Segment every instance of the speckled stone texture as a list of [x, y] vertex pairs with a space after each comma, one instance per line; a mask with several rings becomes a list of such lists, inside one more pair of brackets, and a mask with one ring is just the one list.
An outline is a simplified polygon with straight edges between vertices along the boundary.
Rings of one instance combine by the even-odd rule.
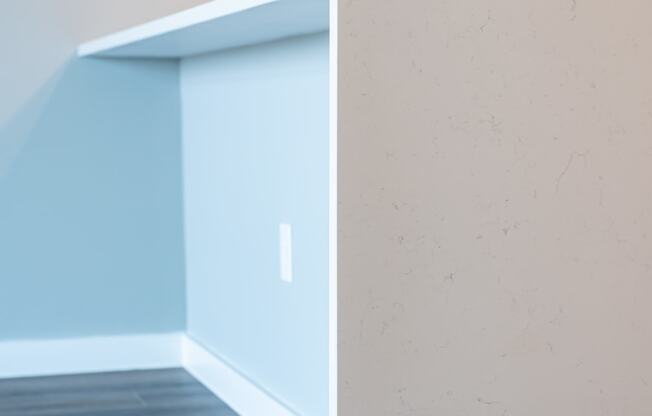
[[652, 122], [652, 3], [641, 0], [460, 1], [424, 0], [341, 0], [339, 6], [339, 400], [340, 416], [392, 415], [431, 416], [547, 416], [650, 415], [652, 410]]

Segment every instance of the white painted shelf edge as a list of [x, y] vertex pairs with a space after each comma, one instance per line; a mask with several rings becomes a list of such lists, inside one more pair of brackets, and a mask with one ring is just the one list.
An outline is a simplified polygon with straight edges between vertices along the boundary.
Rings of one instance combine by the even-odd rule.
[[269, 41], [328, 30], [329, 16], [327, 0], [215, 0], [202, 5], [81, 44], [77, 52], [80, 57], [165, 58], [178, 58], [230, 48]]

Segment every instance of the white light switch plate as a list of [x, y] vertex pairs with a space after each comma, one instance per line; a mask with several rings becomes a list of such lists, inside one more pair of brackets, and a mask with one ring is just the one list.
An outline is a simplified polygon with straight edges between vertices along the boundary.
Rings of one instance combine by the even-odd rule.
[[292, 229], [290, 224], [281, 223], [279, 226], [280, 250], [280, 272], [281, 280], [291, 283], [293, 279], [292, 256]]

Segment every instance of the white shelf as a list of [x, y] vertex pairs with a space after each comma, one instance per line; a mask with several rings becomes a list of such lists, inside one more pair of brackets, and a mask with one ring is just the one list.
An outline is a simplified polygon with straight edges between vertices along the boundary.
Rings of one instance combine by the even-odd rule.
[[260, 43], [328, 30], [329, 22], [329, 0], [216, 0], [179, 13], [109, 35], [80, 45], [78, 49], [78, 55], [83, 57], [87, 56], [133, 58], [179, 58], [236, 47]]

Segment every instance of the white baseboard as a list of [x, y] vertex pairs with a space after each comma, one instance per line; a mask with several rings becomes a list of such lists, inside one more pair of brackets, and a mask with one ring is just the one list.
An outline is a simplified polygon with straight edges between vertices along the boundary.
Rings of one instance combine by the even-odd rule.
[[183, 367], [234, 410], [244, 416], [296, 416], [296, 414], [225, 362], [182, 333], [79, 338], [52, 340], [17, 341], [0, 342], [0, 379], [9, 378], [150, 369]]
[[183, 365], [192, 375], [232, 408], [236, 412], [244, 416], [296, 416], [296, 413], [292, 411], [256, 385], [218, 357], [207, 350], [189, 337], [184, 336], [182, 341]]
[[0, 342], [0, 378], [8, 378], [53, 375], [143, 369], [181, 367], [181, 346], [183, 335], [178, 333], [125, 336], [117, 336], [46, 340]]

